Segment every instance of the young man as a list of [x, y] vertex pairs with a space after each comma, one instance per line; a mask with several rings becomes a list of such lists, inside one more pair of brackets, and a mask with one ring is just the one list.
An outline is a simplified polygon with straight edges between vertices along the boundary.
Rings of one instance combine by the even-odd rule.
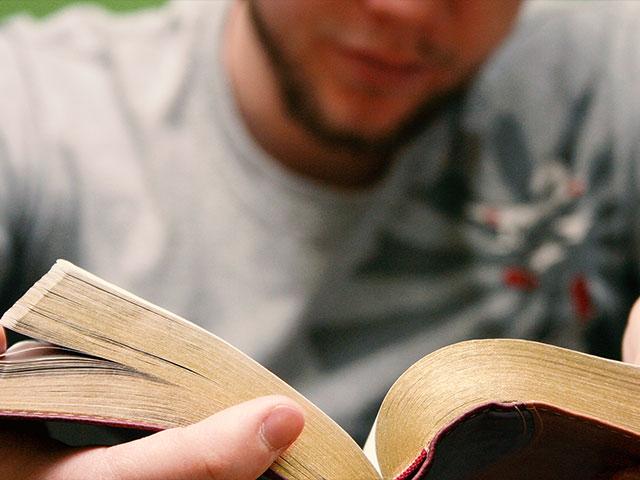
[[[116, 20], [92, 10], [71, 11], [38, 28], [20, 20], [4, 28], [0, 45], [2, 111], [0, 117], [0, 217], [2, 301], [8, 305], [58, 257], [67, 258], [214, 331], [284, 377], [360, 439], [389, 384], [413, 361], [439, 346], [472, 336], [518, 336], [609, 354], [618, 341], [634, 294], [634, 225], [636, 116], [632, 105], [633, 85], [622, 73], [636, 74], [634, 5], [531, 5], [515, 36], [477, 77], [479, 70], [510, 32], [519, 8], [519, 1], [266, 0], [225, 2], [177, 2], [162, 11]], [[109, 478], [181, 478], [174, 465], [194, 467], [192, 478], [252, 478], [300, 432], [301, 413], [285, 399], [269, 398], [230, 410], [195, 426], [108, 449], [53, 450], [4, 432], [2, 469], [11, 477], [86, 478], [89, 472]], [[240, 462], [244, 443], [256, 452], [255, 463]], [[637, 344], [635, 330], [630, 328], [628, 352]], [[214, 440], [225, 437], [224, 452]]]

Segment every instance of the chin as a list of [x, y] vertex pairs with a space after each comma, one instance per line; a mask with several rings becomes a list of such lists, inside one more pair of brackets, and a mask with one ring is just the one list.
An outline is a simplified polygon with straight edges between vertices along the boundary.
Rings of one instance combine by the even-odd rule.
[[414, 110], [399, 113], [395, 112], [386, 113], [386, 111], [381, 109], [376, 109], [374, 105], [364, 109], [342, 109], [338, 111], [327, 112], [325, 115], [325, 123], [334, 131], [347, 133], [351, 136], [360, 138], [367, 143], [378, 144], [395, 135], [399, 128], [406, 123], [406, 119], [410, 117]]
[[386, 136], [392, 132], [418, 109], [420, 105], [404, 106], [398, 106], [390, 105], [390, 102], [376, 98], [371, 98], [367, 100], [357, 99], [342, 96], [337, 99], [330, 99], [323, 104], [329, 107], [325, 109], [324, 116], [328, 123], [338, 130], [351, 131], [365, 137], [377, 138]]

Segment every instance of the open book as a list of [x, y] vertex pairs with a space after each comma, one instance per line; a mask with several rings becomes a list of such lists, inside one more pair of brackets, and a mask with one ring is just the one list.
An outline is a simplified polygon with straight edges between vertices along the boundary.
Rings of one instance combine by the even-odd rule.
[[432, 353], [408, 369], [396, 382], [384, 400], [367, 448], [370, 457], [330, 418], [280, 379], [227, 343], [183, 319], [145, 301], [65, 261], [59, 261], [0, 320], [5, 327], [39, 340], [16, 345], [0, 358], [0, 417], [76, 421], [151, 430], [159, 430], [193, 423], [221, 409], [258, 396], [275, 393], [287, 395], [304, 405], [307, 424], [301, 436], [265, 474], [270, 478], [293, 480], [320, 479], [598, 479], [640, 462], [640, 370], [633, 366], [540, 344], [516, 340], [483, 340], [460, 343]]

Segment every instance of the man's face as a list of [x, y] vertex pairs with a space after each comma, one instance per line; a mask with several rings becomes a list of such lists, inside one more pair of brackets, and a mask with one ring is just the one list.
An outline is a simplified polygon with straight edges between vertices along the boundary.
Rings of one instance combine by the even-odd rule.
[[368, 150], [387, 147], [422, 120], [443, 96], [463, 86], [486, 58], [507, 34], [516, 16], [520, 0], [251, 0], [250, 8], [254, 27], [272, 62], [290, 114], [316, 136], [331, 144], [357, 150]]

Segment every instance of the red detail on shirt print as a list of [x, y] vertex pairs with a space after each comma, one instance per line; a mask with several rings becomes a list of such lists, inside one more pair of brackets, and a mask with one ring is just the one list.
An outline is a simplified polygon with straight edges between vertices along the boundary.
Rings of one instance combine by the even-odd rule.
[[536, 274], [525, 268], [516, 266], [504, 268], [503, 275], [503, 281], [507, 286], [524, 291], [530, 291], [536, 289], [539, 285], [539, 280]]
[[575, 313], [580, 322], [586, 323], [593, 317], [593, 304], [589, 288], [589, 284], [584, 274], [579, 274], [573, 278], [570, 284], [570, 293], [574, 308]]
[[483, 219], [484, 223], [491, 227], [495, 229], [499, 226], [500, 220], [500, 211], [496, 208], [489, 207], [484, 210], [483, 215]]
[[569, 181], [568, 188], [569, 195], [573, 198], [581, 197], [585, 193], [586, 189], [586, 185], [582, 180], [578, 179], [573, 179]]

